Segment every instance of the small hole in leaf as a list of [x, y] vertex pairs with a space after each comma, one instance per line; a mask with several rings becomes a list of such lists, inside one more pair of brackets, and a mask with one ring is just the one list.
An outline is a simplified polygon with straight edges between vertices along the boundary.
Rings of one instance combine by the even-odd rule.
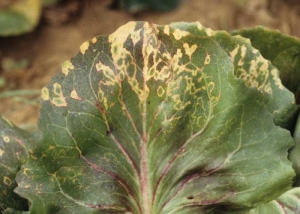
[[194, 199], [194, 196], [188, 196], [187, 199], [190, 200]]

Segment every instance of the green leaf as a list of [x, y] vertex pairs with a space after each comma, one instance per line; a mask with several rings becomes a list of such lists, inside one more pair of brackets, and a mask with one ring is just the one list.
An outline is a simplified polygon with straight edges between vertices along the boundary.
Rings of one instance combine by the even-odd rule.
[[[247, 83], [234, 75], [235, 68], [234, 57], [216, 39], [209, 36], [198, 36], [191, 32], [166, 25], [159, 26], [145, 22], [130, 22], [108, 36], [99, 36], [82, 44], [77, 55], [63, 64], [62, 72], [51, 81], [42, 91], [42, 104], [39, 123], [43, 136], [31, 159], [21, 169], [17, 176], [18, 186], [15, 191], [31, 201], [30, 213], [106, 213], [163, 214], [224, 213], [247, 212], [259, 203], [267, 203], [291, 188], [294, 171], [287, 157], [287, 151], [293, 144], [293, 140], [288, 131], [273, 124], [273, 114], [267, 107], [267, 103], [271, 102], [269, 93], [254, 87], [246, 87]], [[282, 90], [281, 96], [292, 97], [292, 93], [281, 86], [275, 73], [269, 80], [272, 94]], [[271, 73], [273, 67], [266, 67], [266, 72]]]
[[300, 186], [300, 116], [299, 114], [298, 119], [294, 132], [294, 140], [295, 144], [293, 148], [291, 150], [289, 154], [289, 158], [293, 163], [293, 168], [295, 169], [297, 176], [295, 180], [295, 185]]
[[18, 35], [26, 33], [31, 31], [35, 28], [39, 21], [41, 12], [41, 0], [23, 0], [21, 1], [17, 1], [9, 4], [9, 6], [4, 8], [0, 8], [0, 36], [5, 36]]
[[152, 10], [165, 11], [169, 11], [173, 10], [180, 5], [180, 4], [182, 0], [115, 0], [113, 4], [114, 4], [122, 9], [124, 9], [132, 13], [134, 13], [146, 10]]
[[258, 89], [264, 95], [262, 99], [257, 101], [264, 103], [265, 107], [270, 113], [274, 115], [274, 123], [290, 130], [294, 129], [297, 108], [293, 95], [283, 86], [279, 77], [279, 71], [267, 60], [265, 60], [258, 50], [252, 47], [249, 40], [239, 36], [232, 36], [224, 31], [212, 31], [211, 29], [203, 27], [200, 23], [188, 23], [190, 24], [184, 23], [173, 23], [172, 26], [192, 33], [197, 36], [209, 36], [219, 43], [222, 47], [229, 55], [232, 58], [234, 66], [234, 73], [236, 77], [243, 79], [247, 87]]
[[29, 149], [33, 147], [33, 134], [24, 131], [19, 129], [10, 122], [0, 116], [0, 211], [3, 211], [7, 208], [11, 208], [16, 209], [21, 211], [28, 210], [28, 202], [13, 192], [14, 189], [17, 185], [15, 179], [17, 173], [20, 169], [22, 164], [26, 163], [28, 157], [28, 153]]
[[284, 85], [290, 90], [295, 93], [298, 104], [300, 101], [300, 41], [298, 38], [282, 34], [281, 32], [273, 30], [263, 27], [255, 27], [255, 28], [236, 31], [233, 32], [233, 34], [238, 34], [250, 39], [253, 46], [258, 49], [265, 58], [271, 61], [273, 65], [277, 67], [280, 71], [280, 77]]
[[293, 189], [288, 191], [282, 195], [277, 199], [270, 202], [266, 204], [261, 205], [251, 211], [250, 214], [295, 214], [300, 212], [300, 188], [295, 188]]

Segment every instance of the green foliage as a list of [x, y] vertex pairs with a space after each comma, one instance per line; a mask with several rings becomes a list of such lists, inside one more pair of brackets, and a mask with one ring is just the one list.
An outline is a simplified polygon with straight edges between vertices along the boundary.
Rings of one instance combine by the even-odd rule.
[[3, 8], [0, 8], [0, 36], [6, 36], [17, 35], [29, 32], [31, 31], [35, 28], [38, 23], [40, 17], [41, 11], [41, 4], [40, 0], [25, 0], [23, 1], [18, 1], [10, 3], [9, 5]]
[[[298, 188], [292, 189], [295, 172], [288, 158], [288, 151], [295, 144], [288, 129], [294, 129], [297, 108], [293, 94], [282, 85], [279, 76], [279, 71], [252, 46], [248, 39], [205, 28], [198, 23], [177, 23], [162, 26], [143, 22], [130, 22], [108, 36], [99, 36], [82, 44], [78, 55], [63, 63], [62, 72], [42, 89], [42, 103], [39, 122], [39, 133], [31, 134], [18, 129], [4, 120], [0, 120], [2, 144], [0, 159], [3, 163], [15, 161], [10, 180], [15, 180], [17, 185], [7, 190], [12, 194], [16, 193], [30, 202], [29, 213], [123, 213], [141, 214], [246, 213], [260, 213], [265, 210], [275, 214], [287, 210], [298, 209], [298, 202], [294, 200], [298, 193]], [[5, 203], [6, 213], [25, 210], [15, 206], [2, 196]], [[21, 151], [22, 161], [18, 161], [17, 150]], [[8, 172], [2, 172], [0, 179], [8, 177]], [[8, 157], [6, 150], [14, 152]], [[13, 150], [7, 145], [15, 145]], [[293, 156], [298, 158], [298, 151]], [[278, 203], [283, 207], [278, 210]]]
[[173, 10], [177, 7], [178, 7], [182, 0], [115, 0], [113, 4], [122, 9], [124, 9], [132, 13], [134, 13], [146, 10], [152, 10], [165, 11], [169, 11]]
[[263, 57], [271, 61], [273, 65], [277, 67], [280, 71], [280, 77], [284, 85], [290, 90], [295, 93], [297, 103], [300, 103], [300, 43], [299, 39], [288, 35], [284, 35], [278, 31], [272, 30], [262, 27], [258, 27], [251, 29], [246, 29], [233, 32], [233, 34], [238, 34], [251, 40], [251, 44], [260, 51]]

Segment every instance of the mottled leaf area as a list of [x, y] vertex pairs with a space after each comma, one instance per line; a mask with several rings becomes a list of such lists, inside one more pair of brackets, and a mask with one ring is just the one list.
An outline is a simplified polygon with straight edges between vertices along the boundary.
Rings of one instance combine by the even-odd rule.
[[[287, 151], [294, 143], [288, 131], [277, 126], [272, 122], [276, 115], [294, 108], [293, 95], [282, 86], [276, 68], [263, 66], [268, 62], [262, 58], [258, 52], [250, 49], [260, 60], [250, 73], [263, 71], [268, 78], [257, 77], [258, 82], [265, 82], [265, 86], [251, 85], [252, 80], [236, 74], [237, 66], [243, 63], [250, 63], [258, 59], [244, 56], [250, 45], [243, 40], [229, 35], [222, 37], [207, 35], [210, 31], [197, 24], [187, 24], [158, 26], [147, 22], [130, 22], [108, 36], [99, 36], [82, 44], [77, 55], [63, 64], [62, 72], [51, 81], [42, 91], [42, 105], [39, 124], [43, 137], [26, 165], [22, 166], [17, 178], [18, 186], [16, 192], [31, 201], [30, 213], [108, 213], [144, 214], [243, 213], [247, 212], [259, 203], [271, 201], [291, 188], [292, 180], [295, 174], [287, 157]], [[268, 108], [274, 97], [283, 95], [289, 102]], [[245, 48], [239, 44], [240, 39], [246, 44]], [[231, 41], [228, 46], [221, 41], [226, 40]]]
[[20, 169], [22, 164], [24, 164], [28, 158], [28, 151], [33, 147], [34, 143], [33, 138], [33, 134], [24, 131], [19, 129], [9, 121], [7, 119], [0, 117], [0, 210], [1, 214], [7, 208], [22, 210], [28, 210], [28, 202], [12, 191], [17, 185], [15, 178], [17, 173]]

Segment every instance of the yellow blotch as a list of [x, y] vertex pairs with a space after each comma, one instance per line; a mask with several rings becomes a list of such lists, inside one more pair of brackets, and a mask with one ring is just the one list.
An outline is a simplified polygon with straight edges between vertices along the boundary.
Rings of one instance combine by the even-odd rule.
[[74, 67], [70, 60], [68, 60], [62, 63], [62, 72], [67, 76], [70, 70], [70, 69], [74, 69]]
[[61, 85], [57, 83], [55, 83], [53, 84], [53, 88], [54, 94], [57, 96], [53, 98], [52, 101], [53, 104], [59, 107], [64, 107], [62, 106], [66, 107], [67, 105], [67, 103], [63, 95]]
[[80, 47], [80, 51], [82, 54], [86, 54], [85, 53], [89, 46], [89, 41], [84, 42], [83, 45], [82, 43]]
[[179, 40], [183, 37], [189, 35], [189, 32], [185, 31], [182, 31], [178, 29], [175, 29], [173, 33], [175, 39], [178, 40]]
[[95, 37], [90, 41], [94, 44], [97, 42], [97, 38]]
[[42, 88], [41, 98], [46, 101], [47, 100], [51, 99], [50, 98], [49, 93], [49, 89], [45, 87]]
[[0, 149], [0, 157], [4, 155], [3, 154], [5, 153], [5, 151]]
[[6, 136], [4, 136], [3, 139], [4, 142], [9, 143], [10, 141], [10, 137]]
[[10, 187], [12, 184], [12, 180], [8, 177], [4, 176], [3, 178], [3, 182], [6, 186]]
[[283, 90], [284, 88], [284, 86], [283, 86], [279, 77], [279, 75], [278, 70], [274, 69], [273, 70], [272, 68], [271, 73], [273, 77], [274, 82], [275, 80], [275, 86], [276, 84], [279, 88], [279, 89]]
[[185, 53], [189, 56], [190, 60], [193, 53], [194, 53], [197, 48], [197, 45], [195, 44], [191, 46], [190, 47], [188, 43], [184, 43], [183, 46], [185, 50]]
[[204, 63], [206, 65], [210, 63], [211, 59], [210, 55], [207, 53], [206, 56]]
[[161, 86], [159, 86], [157, 90], [157, 94], [160, 98], [161, 97], [164, 95], [165, 91], [163, 87]]
[[164, 32], [166, 35], [170, 35], [170, 27], [167, 25], [165, 25], [164, 28]]
[[70, 97], [77, 100], [81, 100], [83, 99], [79, 97], [76, 90], [74, 88], [71, 92]]

